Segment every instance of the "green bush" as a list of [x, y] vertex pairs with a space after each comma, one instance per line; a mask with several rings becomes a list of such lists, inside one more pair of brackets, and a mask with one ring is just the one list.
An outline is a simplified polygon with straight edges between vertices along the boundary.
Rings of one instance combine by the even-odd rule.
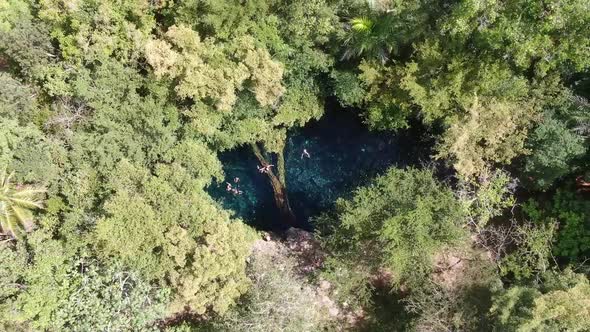
[[590, 327], [590, 318], [588, 314], [590, 307], [590, 283], [584, 275], [573, 273], [570, 269], [559, 273], [549, 272], [547, 276], [556, 288], [550, 289], [539, 289], [528, 286], [514, 286], [500, 292], [494, 298], [494, 304], [491, 309], [491, 313], [496, 320], [496, 326], [499, 331], [587, 331]]
[[534, 222], [542, 224], [550, 224], [557, 223], [557, 233], [555, 237], [554, 249], [554, 253], [559, 256], [567, 257], [573, 260], [587, 256], [590, 252], [590, 226], [589, 222], [590, 212], [590, 202], [570, 191], [558, 190], [551, 200], [543, 205], [537, 201], [529, 200], [523, 207], [525, 212]]
[[432, 255], [446, 246], [452, 246], [464, 239], [466, 234], [462, 226], [465, 216], [462, 206], [449, 188], [435, 179], [432, 171], [409, 168], [405, 170], [392, 168], [383, 175], [374, 180], [370, 185], [356, 190], [353, 197], [347, 200], [339, 199], [336, 205], [337, 217], [332, 221], [333, 233], [327, 236], [326, 243], [336, 254], [366, 265], [374, 270], [384, 266], [393, 272], [395, 280], [418, 284], [432, 269]]
[[524, 170], [526, 175], [530, 178], [536, 188], [542, 189], [546, 189], [553, 184], [556, 180], [570, 172], [572, 168], [572, 162], [577, 158], [581, 157], [586, 151], [586, 147], [584, 137], [566, 127], [565, 123], [550, 116], [545, 116], [544, 120], [531, 134], [528, 139], [532, 152], [526, 159]]

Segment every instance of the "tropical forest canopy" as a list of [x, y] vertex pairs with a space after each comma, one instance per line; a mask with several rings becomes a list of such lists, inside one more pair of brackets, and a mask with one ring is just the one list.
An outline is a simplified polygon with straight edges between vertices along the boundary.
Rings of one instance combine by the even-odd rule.
[[[589, 147], [590, 117], [590, 3], [586, 0], [189, 0], [0, 0], [0, 323], [2, 331], [590, 331], [590, 195]], [[343, 160], [372, 163], [372, 173], [333, 170], [332, 177], [358, 176], [358, 187], [333, 190], [328, 181], [301, 186], [308, 179], [298, 168], [322, 159], [319, 146], [300, 144], [293, 153], [292, 135], [309, 127], [328, 136], [350, 124], [337, 117], [357, 118], [361, 131], [381, 138], [377, 148], [362, 149], [362, 158], [346, 156], [359, 153], [356, 144], [337, 138], [321, 153], [341, 153]], [[240, 150], [267, 191], [272, 193], [275, 231], [262, 232], [254, 214], [238, 214], [213, 195], [211, 187], [237, 199], [245, 196], [240, 178], [227, 172], [232, 160], [221, 156]], [[386, 142], [404, 151], [427, 151], [426, 157], [394, 161]], [[323, 203], [321, 211], [302, 209], [301, 198]], [[313, 232], [300, 231], [304, 218]], [[292, 193], [291, 185], [311, 190]]]

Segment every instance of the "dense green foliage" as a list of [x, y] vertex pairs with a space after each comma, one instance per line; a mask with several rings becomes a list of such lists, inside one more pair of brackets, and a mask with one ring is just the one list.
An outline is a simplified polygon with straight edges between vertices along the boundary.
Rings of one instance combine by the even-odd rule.
[[363, 261], [374, 269], [385, 266], [396, 272], [395, 279], [411, 283], [420, 282], [432, 267], [432, 257], [437, 250], [456, 244], [466, 235], [461, 229], [463, 210], [452, 192], [434, 179], [432, 172], [413, 169], [403, 170], [391, 169], [384, 175], [376, 179], [371, 186], [357, 190], [352, 200], [341, 200], [336, 203], [337, 220], [323, 222], [335, 225], [328, 240], [329, 246], [355, 260], [357, 265], [359, 258], [367, 256]]
[[[586, 265], [590, 249], [590, 224], [588, 140], [590, 125], [590, 3], [586, 0], [446, 0], [291, 0], [158, 0], [0, 0], [0, 295], [0, 330], [13, 331], [269, 331], [365, 330], [472, 331], [584, 331], [590, 329], [590, 289]], [[428, 166], [391, 167], [335, 202], [332, 209], [312, 218], [319, 243], [310, 266], [302, 266], [310, 257], [270, 240], [261, 252], [258, 232], [210, 196], [207, 188], [226, 182], [221, 152], [248, 146], [268, 177], [282, 222], [298, 221], [289, 201], [284, 152], [290, 131], [320, 118], [337, 101], [346, 112], [356, 112], [368, 128], [391, 136], [408, 127], [416, 143], [434, 141]]]
[[556, 255], [574, 258], [586, 257], [590, 249], [590, 225], [588, 225], [588, 217], [590, 213], [590, 203], [586, 200], [578, 198], [573, 192], [560, 190], [555, 193], [551, 202], [547, 202], [542, 209], [536, 201], [530, 201], [524, 206], [526, 212], [532, 220], [540, 224], [549, 225], [553, 223], [559, 223], [554, 250]]
[[552, 330], [581, 331], [587, 330], [590, 326], [590, 320], [588, 316], [588, 298], [590, 290], [588, 280], [584, 275], [576, 274], [569, 270], [562, 274], [558, 274], [551, 272], [546, 274], [543, 287], [528, 287], [516, 286], [495, 296], [492, 313], [498, 316], [499, 328], [506, 330], [529, 331], [548, 331]]
[[[390, 61], [375, 61], [374, 57], [362, 55], [368, 46], [361, 42], [356, 53], [363, 58], [356, 70], [359, 82], [366, 90], [365, 98], [356, 102], [366, 108], [365, 119], [374, 128], [391, 129], [407, 126], [409, 117], [416, 113], [428, 124], [440, 124], [447, 129], [438, 148], [440, 157], [449, 157], [460, 175], [468, 178], [486, 174], [489, 167], [498, 164], [509, 164], [513, 158], [527, 151], [524, 142], [531, 125], [539, 120], [539, 111], [552, 103], [555, 92], [564, 89], [557, 76], [584, 70], [588, 65], [588, 39], [590, 19], [587, 2], [582, 0], [565, 3], [551, 1], [545, 4], [523, 0], [506, 3], [499, 1], [461, 1], [446, 3], [434, 1], [385, 2], [376, 18], [364, 17], [360, 22], [353, 23], [348, 39], [357, 40], [361, 36], [378, 43], [385, 49]], [[575, 155], [579, 148], [570, 150], [564, 154]], [[381, 24], [389, 25], [388, 29], [378, 28]]]
[[541, 122], [528, 139], [528, 149], [532, 152], [525, 158], [524, 173], [527, 177], [527, 182], [531, 183], [534, 188], [543, 189], [549, 188], [555, 181], [573, 171], [583, 170], [584, 166], [579, 163], [583, 161], [587, 150], [586, 133], [585, 127], [588, 120], [589, 105], [580, 97], [572, 96], [569, 92], [565, 91], [549, 104]]

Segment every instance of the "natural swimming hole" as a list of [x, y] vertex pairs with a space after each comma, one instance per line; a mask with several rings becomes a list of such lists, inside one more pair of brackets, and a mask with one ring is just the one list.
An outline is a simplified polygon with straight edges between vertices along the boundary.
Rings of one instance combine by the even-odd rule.
[[[319, 120], [312, 122], [302, 128], [293, 129], [288, 133], [285, 151], [287, 189], [292, 209], [301, 227], [308, 229], [313, 229], [310, 218], [330, 209], [339, 197], [349, 197], [357, 186], [365, 184], [391, 166], [402, 167], [418, 163], [428, 155], [429, 142], [419, 141], [414, 131], [400, 131], [396, 133], [370, 131], [362, 122], [354, 111], [337, 108], [329, 111]], [[211, 185], [207, 191], [225, 208], [233, 211], [248, 224], [263, 230], [274, 230], [283, 229], [290, 226], [281, 222], [273, 196], [272, 188], [266, 175], [260, 173], [257, 167], [259, 163], [249, 145], [221, 153], [219, 157], [224, 167], [226, 178], [224, 182]], [[240, 188], [242, 194], [234, 195], [226, 190], [226, 181]], [[235, 185], [234, 178], [239, 178], [239, 182]], [[304, 149], [309, 155], [304, 155]]]

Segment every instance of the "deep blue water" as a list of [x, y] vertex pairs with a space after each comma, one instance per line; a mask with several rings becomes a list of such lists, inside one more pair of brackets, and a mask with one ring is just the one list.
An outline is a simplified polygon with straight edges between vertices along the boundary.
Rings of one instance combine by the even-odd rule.
[[[390, 166], [401, 167], [419, 162], [427, 153], [430, 143], [416, 141], [418, 135], [405, 131], [396, 133], [372, 132], [365, 127], [353, 111], [340, 109], [327, 112], [319, 121], [309, 123], [306, 127], [289, 131], [285, 154], [287, 173], [286, 177], [290, 203], [299, 223], [305, 228], [314, 228], [308, 221], [311, 217], [331, 208], [338, 197], [350, 197], [355, 187], [365, 184], [373, 177], [383, 172]], [[272, 193], [272, 189], [265, 174], [260, 174], [257, 169], [258, 161], [248, 146], [221, 153], [220, 158], [223, 164], [227, 182], [234, 184], [233, 178], [239, 177], [239, 188], [244, 192], [240, 195], [233, 195], [227, 192], [225, 183], [212, 185], [209, 189], [210, 194], [226, 208], [235, 211], [236, 215], [257, 228], [267, 230], [284, 228], [280, 221]], [[310, 158], [302, 157], [303, 148], [309, 152]]]

